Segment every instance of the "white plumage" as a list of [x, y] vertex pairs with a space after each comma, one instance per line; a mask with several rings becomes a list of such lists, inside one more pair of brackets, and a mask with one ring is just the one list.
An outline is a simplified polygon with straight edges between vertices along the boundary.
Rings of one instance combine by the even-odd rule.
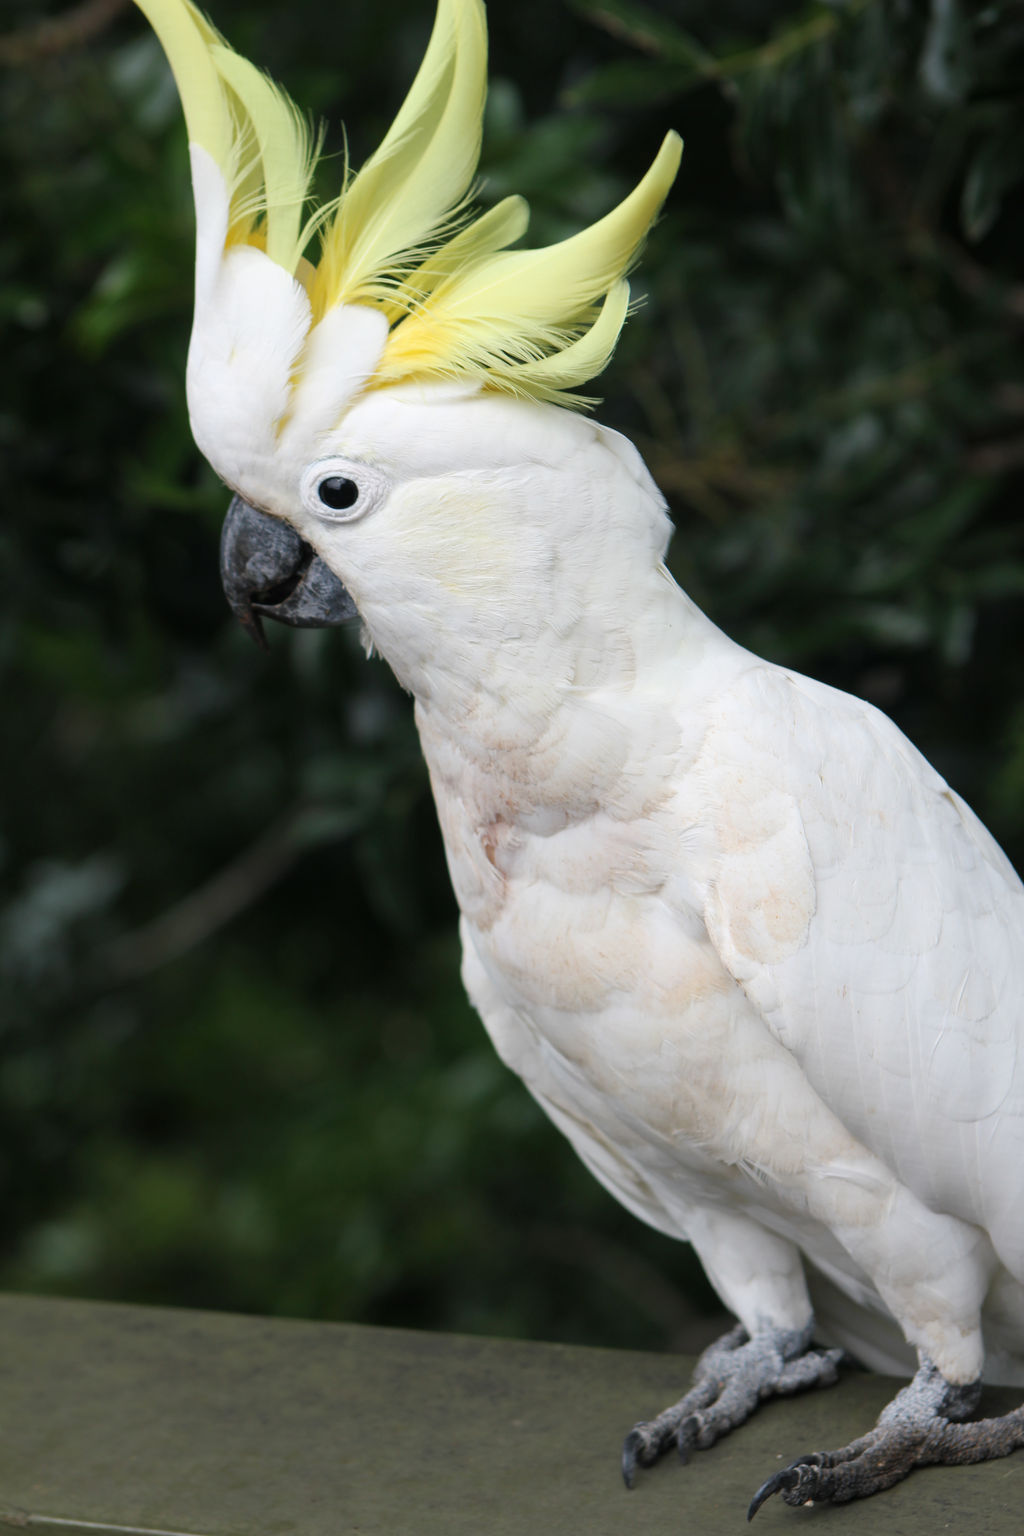
[[[887, 718], [865, 703], [759, 659], [726, 638], [675, 585], [662, 563], [670, 527], [662, 499], [633, 447], [614, 433], [544, 400], [605, 359], [625, 308], [620, 275], [670, 182], [679, 153], [670, 140], [636, 193], [584, 236], [543, 253], [487, 252], [492, 226], [522, 227], [519, 207], [401, 268], [389, 287], [373, 266], [374, 198], [399, 195], [450, 125], [443, 90], [483, 100], [448, 56], [482, 61], [482, 16], [476, 0], [441, 0], [420, 105], [401, 109], [402, 134], [350, 204], [371, 219], [365, 239], [338, 214], [326, 250], [359, 249], [359, 281], [381, 301], [349, 303], [267, 255], [232, 182], [239, 153], [227, 130], [245, 112], [290, 113], [180, 0], [140, 0], [184, 71], [199, 51], [241, 96], [190, 107], [202, 131], [192, 150], [198, 231], [196, 311], [187, 387], [196, 441], [238, 496], [247, 545], [225, 534], [225, 578], [245, 622], [275, 609], [265, 592], [290, 571], [301, 584], [311, 559], [355, 601], [368, 638], [412, 694], [462, 921], [465, 984], [496, 1046], [599, 1179], [642, 1220], [693, 1243], [718, 1293], [744, 1326], [702, 1364], [694, 1391], [627, 1442], [627, 1474], [677, 1438], [682, 1448], [712, 1443], [770, 1393], [835, 1379], [835, 1357], [809, 1351], [813, 1301], [819, 1332], [883, 1371], [919, 1371], [863, 1444], [794, 1465], [758, 1494], [849, 1499], [885, 1486], [924, 1460], [980, 1460], [1024, 1442], [1024, 1413], [965, 1428], [980, 1377], [1024, 1385], [1024, 888], [987, 831]], [[506, 348], [502, 329], [517, 295], [529, 322]], [[437, 277], [469, 250], [469, 277]], [[295, 207], [275, 237], [293, 248]], [[444, 213], [425, 200], [426, 228], [441, 227]], [[619, 310], [594, 308], [602, 291], [619, 295]], [[272, 121], [242, 141], [273, 142]]]
[[[970, 1381], [982, 1364], [973, 1315], [994, 1283], [999, 1309], [990, 1340], [989, 1377], [1024, 1382], [1024, 1256], [1020, 1214], [1024, 1166], [1024, 1078], [1019, 1064], [1021, 965], [1013, 938], [1024, 924], [1024, 891], [992, 837], [886, 718], [864, 703], [757, 659], [728, 640], [668, 581], [650, 540], [661, 499], [621, 440], [573, 417], [546, 423], [567, 440], [554, 462], [505, 470], [505, 507], [492, 506], [486, 543], [504, 551], [492, 586], [476, 544], [465, 585], [417, 615], [423, 652], [395, 654], [409, 596], [369, 593], [339, 539], [319, 546], [353, 592], [372, 636], [412, 690], [463, 923], [466, 984], [497, 1046], [600, 1179], [634, 1212], [671, 1235], [692, 1238], [726, 1303], [753, 1333], [760, 1317], [798, 1328], [809, 1314], [798, 1267], [787, 1253], [779, 1279], [778, 1236], [795, 1243], [830, 1281], [829, 1331], [880, 1369], [903, 1370], [913, 1356], [861, 1314], [889, 1311], [953, 1380]], [[407, 444], [436, 417], [432, 441], [466, 411], [472, 440], [509, 439], [512, 416], [532, 443], [536, 409], [480, 399], [447, 407], [398, 405], [394, 432]], [[428, 494], [445, 506], [471, 474], [448, 476]], [[393, 567], [374, 537], [373, 569]], [[395, 491], [399, 528], [403, 501], [424, 491]]]
[[794, 1242], [828, 1280], [828, 1330], [879, 1369], [903, 1370], [913, 1355], [863, 1312], [886, 1314], [955, 1381], [970, 1381], [982, 1367], [977, 1311], [992, 1292], [988, 1376], [1024, 1383], [1024, 1070], [1021, 1066], [1024, 889], [990, 835], [884, 715], [863, 702], [758, 659], [721, 634], [676, 587], [660, 562], [668, 528], [661, 497], [627, 442], [577, 415], [491, 396], [405, 391], [354, 403], [335, 447], [389, 477], [390, 495], [363, 521], [318, 527], [313, 516], [291, 518], [352, 593], [372, 641], [411, 691], [460, 908], [467, 987], [502, 1057], [517, 1071], [597, 1176], [640, 1217], [695, 1244], [725, 1302], [753, 1333], [759, 1318], [798, 1328], [810, 1315], [799, 1267], [778, 1241]]

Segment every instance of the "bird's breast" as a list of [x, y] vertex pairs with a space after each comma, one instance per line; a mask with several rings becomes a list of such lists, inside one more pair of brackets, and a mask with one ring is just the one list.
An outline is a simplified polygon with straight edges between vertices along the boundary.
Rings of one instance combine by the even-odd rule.
[[[482, 831], [462, 889], [464, 939], [487, 982], [485, 988], [466, 983], [503, 1057], [534, 1087], [551, 1068], [613, 1102], [629, 1102], [657, 1134], [700, 1140], [703, 1111], [728, 1093], [723, 1042], [732, 1026], [737, 990], [721, 963], [696, 912], [688, 920], [665, 899], [663, 875], [647, 844], [626, 826], [576, 826], [543, 836], [488, 824]], [[487, 889], [475, 911], [470, 899], [478, 884]]]

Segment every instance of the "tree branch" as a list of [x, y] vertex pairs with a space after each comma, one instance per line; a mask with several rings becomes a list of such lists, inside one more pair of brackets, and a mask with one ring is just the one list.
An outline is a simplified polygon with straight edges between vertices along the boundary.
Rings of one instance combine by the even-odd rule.
[[83, 0], [80, 4], [64, 14], [44, 20], [21, 30], [0, 34], [0, 65], [16, 66], [52, 56], [83, 45], [108, 27], [118, 13], [126, 7], [128, 0]]
[[300, 816], [296, 813], [286, 817], [205, 883], [154, 920], [108, 944], [104, 957], [107, 973], [116, 981], [132, 981], [189, 952], [265, 893], [293, 863], [302, 845], [298, 833]]

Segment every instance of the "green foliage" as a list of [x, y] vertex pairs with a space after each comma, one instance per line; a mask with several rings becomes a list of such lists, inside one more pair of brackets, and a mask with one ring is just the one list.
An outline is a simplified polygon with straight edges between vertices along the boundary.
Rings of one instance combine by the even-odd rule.
[[[87, 43], [21, 59], [0, 73], [7, 216], [0, 225], [0, 440], [6, 492], [3, 526], [4, 807], [0, 852], [0, 1194], [5, 1215], [0, 1284], [87, 1294], [620, 1343], [681, 1341], [707, 1296], [688, 1252], [642, 1229], [598, 1188], [492, 1053], [458, 983], [455, 915], [407, 701], [349, 635], [275, 633], [266, 659], [233, 630], [217, 582], [216, 537], [226, 496], [191, 446], [182, 391], [191, 283], [191, 207], [178, 105], [155, 43], [128, 12]], [[682, 177], [636, 277], [647, 295], [605, 380], [602, 418], [635, 437], [674, 505], [676, 574], [716, 621], [754, 649], [867, 696], [888, 709], [1020, 856], [1024, 850], [1024, 701], [1017, 681], [1024, 609], [1022, 190], [1024, 17], [1015, 4], [854, 0], [826, 5], [576, 0], [572, 7], [491, 5], [494, 71], [483, 196], [525, 191], [534, 206], [532, 239], [555, 239], [602, 213], [644, 167], [668, 125], [687, 138]], [[429, 0], [375, 1], [336, 7], [217, 0], [216, 18], [243, 52], [269, 64], [303, 104], [347, 125], [357, 161], [385, 128], [429, 30]]]

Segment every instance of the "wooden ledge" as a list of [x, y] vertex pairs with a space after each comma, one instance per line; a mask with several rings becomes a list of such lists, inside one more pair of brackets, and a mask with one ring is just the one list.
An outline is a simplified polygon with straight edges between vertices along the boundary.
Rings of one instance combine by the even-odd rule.
[[[746, 1427], [683, 1469], [671, 1458], [640, 1477], [635, 1492], [625, 1493], [617, 1469], [620, 1441], [634, 1419], [656, 1413], [685, 1387], [693, 1361], [679, 1357], [175, 1310], [0, 1296], [0, 1527], [72, 1536], [110, 1532], [176, 1536], [507, 1536], [692, 1536], [744, 1531], [749, 1496], [772, 1470], [809, 1448], [841, 1444], [870, 1425], [894, 1388], [886, 1379], [848, 1372], [832, 1390], [766, 1404]], [[809, 1528], [915, 1536], [957, 1529], [1018, 1536], [1024, 1526], [1024, 1452], [1003, 1461], [970, 1468], [924, 1470], [881, 1497], [844, 1508], [791, 1510], [776, 1500], [764, 1507], [753, 1529], [761, 1535]], [[993, 1413], [1014, 1406], [1014, 1393], [993, 1391], [985, 1406]]]

